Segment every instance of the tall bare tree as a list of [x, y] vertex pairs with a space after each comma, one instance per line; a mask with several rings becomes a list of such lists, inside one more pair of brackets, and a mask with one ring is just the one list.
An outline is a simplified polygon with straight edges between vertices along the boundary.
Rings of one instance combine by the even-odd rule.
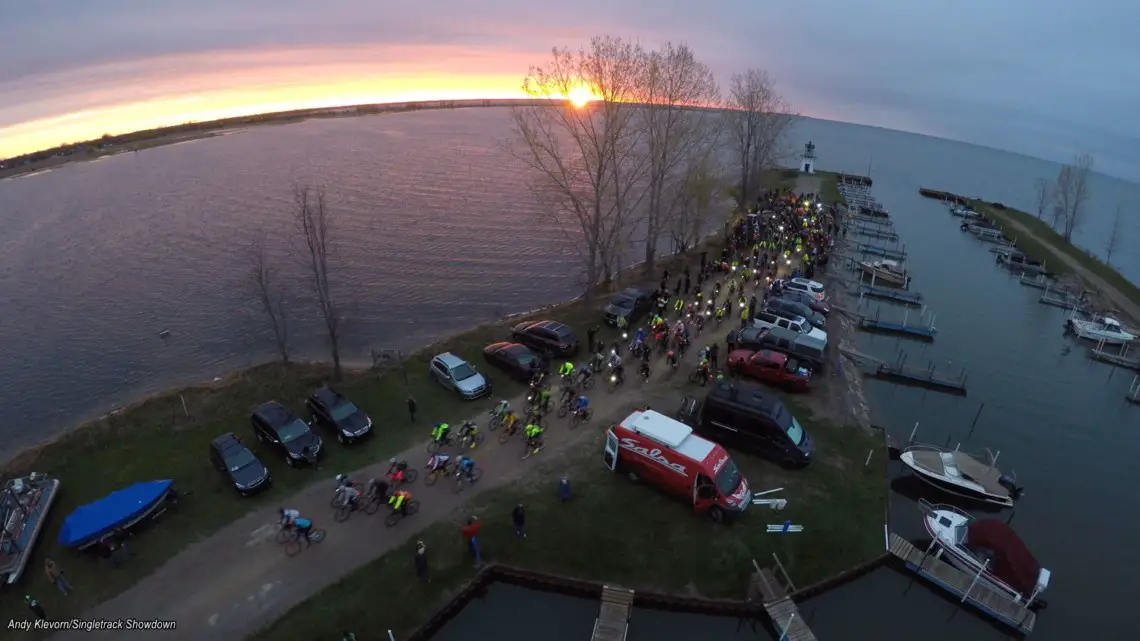
[[763, 171], [775, 167], [787, 151], [785, 147], [785, 135], [793, 121], [794, 116], [789, 105], [777, 90], [774, 80], [763, 70], [753, 69], [733, 76], [730, 83], [727, 120], [728, 135], [739, 165], [738, 205], [744, 210], [759, 193]]
[[1062, 235], [1066, 241], [1071, 241], [1073, 233], [1078, 229], [1083, 222], [1087, 201], [1091, 194], [1089, 183], [1089, 179], [1094, 162], [1093, 157], [1085, 152], [1076, 156], [1071, 164], [1063, 166], [1059, 173], [1055, 188], [1055, 196], [1060, 207], [1060, 221], [1062, 225]]
[[670, 233], [677, 250], [683, 252], [696, 245], [707, 228], [713, 208], [723, 199], [725, 180], [722, 167], [718, 163], [715, 155], [709, 154], [693, 158], [685, 172], [685, 180], [677, 188], [677, 198], [678, 204], [676, 214], [669, 222]]
[[1112, 256], [1121, 243], [1122, 228], [1121, 228], [1122, 208], [1117, 204], [1110, 230], [1105, 245], [1105, 263], [1111, 265]]
[[294, 189], [295, 206], [294, 216], [298, 231], [304, 244], [306, 265], [310, 272], [312, 288], [324, 324], [333, 362], [334, 378], [340, 379], [342, 375], [339, 348], [343, 320], [331, 290], [329, 272], [330, 257], [334, 251], [330, 226], [330, 216], [323, 188], [297, 185]]
[[717, 147], [722, 119], [713, 108], [719, 104], [720, 92], [714, 73], [707, 65], [699, 61], [687, 45], [667, 43], [662, 48], [648, 54], [642, 89], [644, 93], [641, 121], [645, 129], [644, 149], [648, 156], [648, 181], [644, 220], [647, 236], [644, 259], [647, 271], [654, 272], [658, 240], [677, 214], [688, 172], [701, 166], [701, 159], [712, 154]]
[[[638, 187], [645, 174], [645, 155], [638, 151], [644, 131], [637, 123], [639, 91], [648, 59], [640, 45], [613, 37], [594, 37], [586, 49], [554, 49], [547, 65], [531, 67], [522, 87], [529, 97], [551, 101], [548, 106], [529, 106], [513, 108], [514, 134], [512, 153], [528, 165], [531, 189], [545, 210], [563, 230], [581, 258], [587, 281], [587, 296], [599, 281], [610, 279], [628, 236], [631, 216], [640, 201]], [[594, 100], [586, 104], [574, 104], [570, 99], [587, 90]]]
[[283, 363], [289, 363], [288, 332], [288, 324], [284, 304], [284, 296], [279, 289], [276, 269], [271, 266], [267, 258], [263, 241], [259, 239], [251, 243], [250, 249], [251, 265], [251, 277], [260, 302], [274, 336], [276, 348]]
[[1037, 217], [1039, 220], [1042, 219], [1045, 212], [1053, 201], [1053, 186], [1048, 183], [1045, 179], [1039, 179], [1035, 181], [1035, 193]]

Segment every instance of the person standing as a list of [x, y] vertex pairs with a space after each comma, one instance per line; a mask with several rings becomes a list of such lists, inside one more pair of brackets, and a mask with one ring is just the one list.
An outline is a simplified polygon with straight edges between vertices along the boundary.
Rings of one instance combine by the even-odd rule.
[[711, 367], [715, 370], [718, 369], [718, 364], [719, 344], [714, 342], [711, 346], [709, 352], [709, 359]]
[[407, 398], [406, 402], [409, 413], [410, 418], [410, 422], [414, 423], [416, 420], [417, 404], [414, 398], [410, 394]]
[[39, 620], [47, 620], [46, 614], [41, 604], [36, 599], [29, 595], [25, 595], [24, 599], [28, 607], [36, 617]]
[[425, 583], [429, 582], [429, 572], [428, 559], [426, 553], [426, 545], [421, 539], [417, 544], [414, 562], [415, 572], [420, 581]]
[[516, 534], [519, 539], [524, 540], [527, 538], [525, 530], [525, 512], [523, 504], [519, 503], [512, 511], [512, 519], [516, 530]]
[[590, 352], [594, 352], [596, 343], [595, 344], [596, 339], [599, 329], [597, 326], [593, 326], [587, 331], [588, 337], [588, 348]]
[[471, 516], [468, 520], [467, 524], [462, 528], [462, 532], [468, 544], [469, 551], [474, 559], [477, 568], [482, 566], [481, 549], [478, 539], [478, 535], [481, 529], [481, 521], [475, 516]]
[[558, 489], [558, 498], [560, 502], [565, 503], [569, 501], [572, 497], [572, 492], [570, 482], [567, 476], [562, 476], [559, 482]]
[[62, 571], [58, 567], [52, 559], [45, 559], [45, 572], [52, 583], [65, 595], [70, 594], [74, 589]]

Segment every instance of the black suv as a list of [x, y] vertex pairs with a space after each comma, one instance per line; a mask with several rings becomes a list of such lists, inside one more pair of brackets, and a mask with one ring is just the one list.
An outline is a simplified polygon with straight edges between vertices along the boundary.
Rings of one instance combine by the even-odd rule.
[[270, 484], [271, 478], [269, 470], [243, 442], [232, 432], [217, 437], [211, 442], [210, 453], [211, 464], [229, 481], [238, 492], [245, 496]]
[[371, 435], [373, 423], [366, 413], [334, 389], [326, 386], [315, 390], [306, 401], [306, 405], [314, 421], [335, 431], [337, 440], [343, 445]]
[[796, 358], [808, 364], [816, 371], [823, 371], [827, 364], [827, 357], [824, 344], [797, 332], [779, 327], [748, 327], [728, 333], [727, 342], [729, 352], [739, 349], [755, 351], [768, 350], [776, 351]]
[[604, 321], [608, 324], [616, 326], [619, 318], [624, 317], [627, 323], [631, 325], [649, 312], [653, 304], [652, 293], [640, 288], [630, 287], [615, 295], [608, 303], [604, 309]]
[[322, 446], [321, 438], [314, 433], [308, 424], [279, 402], [271, 401], [256, 407], [251, 416], [251, 422], [255, 434], [261, 442], [277, 450], [289, 466], [295, 466], [305, 461], [319, 456]]
[[692, 427], [697, 432], [716, 442], [756, 453], [779, 464], [791, 467], [805, 466], [810, 462], [814, 452], [814, 440], [779, 399], [760, 387], [740, 382], [718, 381], [710, 389], [703, 402], [693, 397], [685, 397], [679, 412], [679, 419]]
[[572, 329], [562, 323], [548, 320], [530, 321], [521, 323], [512, 328], [512, 336], [514, 340], [527, 346], [541, 353], [549, 352], [557, 356], [571, 356], [577, 353], [579, 349], [579, 342]]
[[765, 308], [775, 314], [790, 318], [790, 317], [799, 316], [804, 318], [814, 327], [822, 330], [826, 330], [826, 317], [815, 311], [809, 306], [795, 300], [778, 297], [769, 299], [765, 303]]

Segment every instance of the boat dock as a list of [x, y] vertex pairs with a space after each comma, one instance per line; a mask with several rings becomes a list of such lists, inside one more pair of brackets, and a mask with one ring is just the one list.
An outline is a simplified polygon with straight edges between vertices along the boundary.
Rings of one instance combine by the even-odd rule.
[[773, 554], [777, 568], [787, 579], [787, 587], [779, 581], [774, 570], [770, 568], [761, 569], [757, 563], [753, 561], [756, 572], [753, 576], [752, 587], [759, 597], [771, 620], [779, 641], [816, 641], [816, 638], [799, 612], [797, 605], [788, 594], [788, 587], [795, 591], [794, 587], [778, 558]]
[[1140, 371], [1140, 357], [1128, 356], [1129, 344], [1122, 345], [1120, 351], [1116, 354], [1104, 351], [1105, 344], [1102, 340], [1095, 348], [1090, 348], [1087, 355], [1093, 360], [1110, 364], [1135, 371]]
[[909, 306], [921, 306], [923, 303], [923, 296], [921, 293], [902, 290], [896, 288], [880, 287], [871, 285], [861, 284], [858, 289], [859, 297], [864, 296], [881, 299]]
[[1019, 280], [1020, 284], [1024, 286], [1040, 289], [1048, 289], [1054, 283], [1042, 273], [1039, 273], [1031, 278], [1025, 275], [1022, 275]]
[[897, 242], [899, 238], [897, 233], [886, 228], [876, 228], [869, 226], [858, 225], [851, 228], [851, 232], [861, 236], [890, 241]]
[[980, 241], [993, 243], [1008, 244], [1009, 240], [1004, 235], [1000, 229], [996, 229], [984, 227], [977, 225], [971, 225], [969, 231], [975, 235]]
[[1087, 307], [1078, 297], [1067, 291], [1062, 291], [1052, 290], [1047, 286], [1039, 299], [1040, 303], [1052, 306], [1079, 312], [1083, 312], [1087, 311]]
[[880, 256], [886, 259], [897, 260], [904, 260], [907, 256], [905, 249], [893, 249], [886, 247], [864, 243], [856, 243], [855, 250], [860, 253]]
[[989, 616], [1023, 634], [1031, 634], [1036, 620], [1036, 614], [1007, 596], [979, 582], [979, 577], [967, 574], [932, 556], [929, 548], [922, 551], [895, 533], [889, 533], [888, 538], [888, 551], [894, 556], [902, 560], [908, 569], [960, 599], [962, 603], [968, 603]]
[[[865, 331], [883, 332], [926, 341], [933, 341], [937, 331], [932, 317], [929, 324], [908, 324], [909, 309], [901, 321], [887, 321], [879, 319], [878, 312], [874, 318], [861, 317], [859, 321], [859, 328]], [[920, 319], [924, 314], [924, 312], [920, 314]]]
[[967, 396], [967, 376], [964, 369], [956, 376], [941, 374], [932, 362], [925, 370], [905, 365], [906, 355], [902, 352], [895, 363], [887, 363], [879, 359], [854, 350], [840, 347], [840, 352], [858, 363], [871, 363], [875, 367], [865, 374], [884, 381], [924, 388], [939, 392], [962, 396]]
[[11, 585], [19, 579], [26, 567], [60, 486], [60, 481], [38, 473], [33, 473], [27, 477], [14, 479], [6, 483], [0, 496], [0, 580]]
[[604, 585], [602, 590], [600, 611], [593, 630], [591, 641], [626, 641], [629, 623], [631, 617], [634, 591], [614, 586]]
[[1140, 375], [1135, 377], [1130, 385], [1129, 391], [1125, 398], [1126, 401], [1135, 405], [1140, 405]]

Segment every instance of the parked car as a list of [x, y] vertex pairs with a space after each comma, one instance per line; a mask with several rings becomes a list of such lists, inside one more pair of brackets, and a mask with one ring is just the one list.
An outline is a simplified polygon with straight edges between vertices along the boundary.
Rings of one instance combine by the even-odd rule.
[[545, 359], [526, 346], [519, 343], [509, 342], [498, 342], [487, 346], [483, 351], [486, 361], [490, 364], [505, 372], [514, 379], [524, 383], [530, 381], [536, 372], [547, 370], [549, 366]]
[[737, 350], [729, 353], [727, 362], [729, 371], [777, 387], [796, 392], [808, 392], [812, 372], [809, 366], [786, 354], [770, 350]]
[[472, 366], [461, 358], [448, 352], [437, 355], [433, 358], [429, 366], [429, 375], [441, 385], [446, 388], [454, 391], [462, 398], [470, 400], [491, 394], [492, 388], [490, 382]]
[[772, 350], [786, 354], [810, 365], [816, 373], [822, 371], [827, 362], [826, 343], [797, 332], [779, 327], [763, 328], [751, 326], [729, 333], [727, 340], [729, 352], [744, 349], [753, 351]]
[[323, 444], [321, 438], [312, 430], [309, 424], [297, 416], [282, 404], [276, 401], [269, 401], [255, 408], [251, 416], [251, 423], [255, 434], [262, 443], [276, 450], [290, 466], [296, 466], [311, 457], [319, 457]]
[[819, 300], [826, 300], [826, 288], [822, 283], [806, 278], [792, 278], [790, 282], [799, 286], [806, 287], [809, 292], [817, 296]]
[[783, 403], [771, 393], [758, 386], [721, 380], [715, 383], [702, 401], [694, 397], [684, 397], [678, 416], [681, 421], [691, 426], [698, 434], [726, 445], [757, 453], [768, 459], [788, 467], [801, 467], [809, 464], [814, 454], [814, 440]]
[[647, 314], [653, 304], [653, 293], [644, 289], [635, 287], [630, 287], [615, 295], [604, 308], [604, 321], [608, 324], [616, 326], [619, 318], [624, 317], [630, 325]]
[[260, 489], [267, 487], [271, 482], [271, 476], [269, 470], [245, 444], [234, 433], [227, 433], [213, 439], [210, 449], [210, 462], [233, 486], [241, 495], [246, 496]]
[[523, 344], [541, 353], [549, 352], [557, 356], [571, 356], [577, 353], [579, 349], [579, 342], [572, 329], [560, 322], [547, 320], [523, 322], [512, 328], [512, 336], [515, 341]]
[[818, 329], [826, 331], [826, 316], [811, 309], [809, 306], [797, 301], [780, 297], [765, 300], [765, 308], [778, 315], [786, 317], [797, 316], [806, 318], [811, 325]]
[[806, 305], [815, 312], [827, 316], [831, 313], [831, 306], [827, 303], [818, 299], [815, 295], [805, 291], [790, 289], [784, 289], [779, 296], [779, 298], [795, 301]]
[[334, 431], [339, 442], [345, 444], [364, 438], [372, 433], [373, 423], [366, 413], [338, 392], [327, 386], [315, 390], [306, 401], [306, 405], [314, 421]]
[[803, 282], [798, 282], [804, 279], [795, 279], [782, 282], [782, 290], [788, 292], [799, 292], [809, 296], [818, 301], [825, 301], [825, 295], [822, 290], [816, 291], [810, 284]]
[[803, 316], [794, 316], [786, 317], [767, 310], [756, 312], [750, 323], [755, 327], [768, 328], [777, 327], [813, 337], [826, 343], [827, 333], [814, 327]]

